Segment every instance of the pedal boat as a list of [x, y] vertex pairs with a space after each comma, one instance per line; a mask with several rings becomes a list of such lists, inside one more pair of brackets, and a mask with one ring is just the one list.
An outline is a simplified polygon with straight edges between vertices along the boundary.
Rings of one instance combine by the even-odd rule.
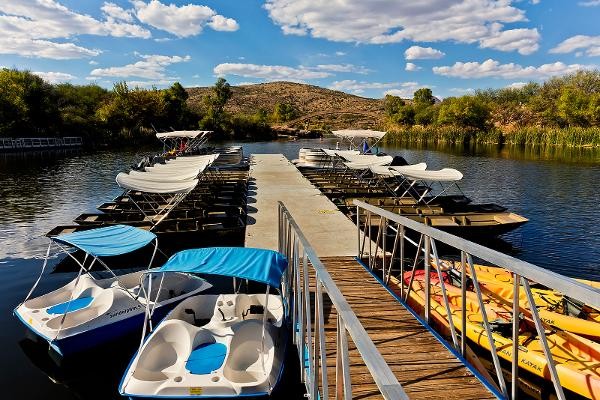
[[[156, 236], [150, 232], [126, 225], [113, 225], [104, 227], [52, 237], [40, 275], [24, 301], [13, 312], [31, 332], [48, 342], [52, 349], [62, 356], [79, 352], [136, 332], [141, 328], [147, 307], [153, 311], [153, 319], [157, 321], [182, 300], [210, 288], [211, 284], [200, 278], [181, 273], [166, 274], [159, 279], [155, 276], [150, 278], [141, 271], [117, 276], [100, 258], [128, 254], [154, 242], [154, 252], [148, 266], [152, 263], [158, 244]], [[38, 297], [30, 298], [43, 275], [52, 247], [56, 247], [74, 260], [80, 266], [76, 278], [62, 287]], [[100, 264], [113, 276], [97, 280], [90, 271], [96, 263]], [[70, 249], [82, 250], [86, 255], [82, 262], [70, 253]], [[140, 282], [145, 277], [146, 283]], [[144, 290], [149, 285], [150, 291]]]
[[[283, 369], [289, 327], [287, 307], [281, 294], [282, 280], [287, 267], [287, 261], [280, 253], [264, 249], [219, 247], [188, 250], [175, 254], [157, 273], [171, 271], [217, 275], [233, 278], [234, 284], [243, 280], [252, 281], [251, 286], [259, 286], [265, 291], [252, 293], [202, 294], [188, 298], [172, 310], [141, 345], [127, 369], [119, 387], [120, 394], [132, 398], [220, 398], [261, 397], [270, 395], [280, 380]], [[272, 294], [271, 288], [277, 289], [277, 294]]]

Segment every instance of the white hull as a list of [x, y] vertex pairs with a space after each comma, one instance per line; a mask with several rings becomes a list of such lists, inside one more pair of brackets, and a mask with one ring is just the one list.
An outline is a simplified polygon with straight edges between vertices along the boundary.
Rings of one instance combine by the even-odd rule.
[[283, 305], [279, 295], [269, 295], [266, 324], [263, 339], [262, 320], [266, 294], [227, 294], [223, 295], [200, 295], [186, 299], [168, 315], [148, 338], [132, 361], [125, 374], [119, 390], [122, 395], [134, 397], [207, 397], [253, 395], [269, 395], [279, 379], [283, 365], [286, 342]]

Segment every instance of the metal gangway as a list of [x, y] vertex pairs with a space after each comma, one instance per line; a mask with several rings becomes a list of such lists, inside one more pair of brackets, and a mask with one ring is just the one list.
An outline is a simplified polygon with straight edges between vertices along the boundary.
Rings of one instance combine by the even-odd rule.
[[[558, 330], [541, 317], [536, 303], [532, 286], [534, 282], [561, 294], [571, 305], [588, 306], [600, 309], [600, 290], [589, 285], [439, 230], [355, 199], [356, 212], [358, 255], [373, 273], [378, 274], [382, 283], [396, 291], [400, 299], [406, 301], [409, 297], [418, 263], [424, 268], [424, 302], [422, 315], [426, 323], [432, 321], [435, 312], [439, 323], [440, 314], [446, 314], [449, 344], [465, 358], [467, 354], [467, 296], [475, 297], [482, 320], [483, 330], [479, 338], [489, 343], [489, 352], [493, 363], [494, 379], [499, 387], [502, 397], [509, 399], [518, 399], [519, 360], [528, 351], [519, 343], [520, 323], [525, 318], [535, 326], [535, 337], [539, 338], [545, 363], [542, 373], [547, 380], [551, 381], [557, 398], [565, 399], [565, 387], [569, 384], [560, 380], [562, 364], [553, 354], [551, 347], [561, 347], [547, 338]], [[510, 346], [499, 347], [494, 338], [494, 326], [486, 307], [487, 298], [481, 274], [476, 267], [474, 259], [492, 266], [502, 267], [510, 273], [513, 297], [508, 304], [511, 324], [506, 335], [512, 342]], [[438, 250], [442, 245], [461, 255], [454, 262], [459, 268], [460, 290], [459, 313], [453, 319], [449, 299], [450, 295], [445, 284], [435, 283], [444, 281], [444, 263]], [[509, 385], [502, 371], [501, 357], [512, 364]], [[599, 395], [596, 388], [588, 382], [588, 387], [582, 389], [591, 391], [591, 398]], [[433, 307], [435, 290], [439, 307], [437, 312]], [[407, 259], [409, 245], [415, 259]], [[406, 273], [410, 274], [410, 282], [405, 282]], [[580, 338], [581, 342], [588, 343], [585, 338]], [[473, 288], [467, 291], [470, 282]], [[525, 296], [524, 302], [521, 296], [523, 292]]]

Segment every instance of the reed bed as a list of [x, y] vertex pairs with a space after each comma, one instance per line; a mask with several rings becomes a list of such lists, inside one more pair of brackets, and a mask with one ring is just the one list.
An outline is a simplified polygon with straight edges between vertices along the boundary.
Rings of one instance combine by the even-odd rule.
[[557, 128], [526, 127], [514, 129], [508, 133], [503, 133], [498, 129], [480, 130], [468, 129], [451, 126], [427, 126], [423, 127], [415, 126], [413, 127], [388, 127], [387, 134], [384, 138], [384, 143], [425, 143], [476, 144], [505, 144], [525, 146], [553, 146], [576, 147], [600, 147], [600, 127], [589, 127], [585, 128], [579, 127]]

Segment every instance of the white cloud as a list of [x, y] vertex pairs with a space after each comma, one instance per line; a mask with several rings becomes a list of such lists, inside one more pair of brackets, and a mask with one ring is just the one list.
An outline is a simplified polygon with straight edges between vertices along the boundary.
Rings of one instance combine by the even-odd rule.
[[177, 78], [168, 78], [166, 75], [166, 69], [169, 65], [188, 61], [192, 58], [188, 55], [183, 57], [179, 56], [149, 55], [138, 55], [144, 60], [134, 63], [119, 67], [114, 67], [95, 69], [89, 74], [93, 77], [117, 77], [121, 78], [130, 77], [135, 77], [155, 80], [152, 82], [147, 82], [147, 84], [159, 84], [158, 82], [162, 80], [167, 80], [171, 81]]
[[542, 79], [558, 75], [562, 75], [572, 73], [582, 69], [588, 69], [596, 67], [589, 65], [573, 64], [567, 65], [561, 62], [557, 62], [548, 64], [544, 64], [537, 67], [533, 66], [523, 66], [514, 63], [502, 64], [496, 60], [488, 59], [482, 63], [476, 62], [457, 62], [451, 66], [442, 66], [432, 68], [435, 74], [466, 79], [490, 77], [508, 79], [528, 78], [535, 79]]
[[317, 71], [304, 67], [300, 67], [296, 68], [292, 67], [277, 65], [262, 65], [242, 63], [223, 63], [214, 67], [214, 73], [219, 76], [231, 75], [240, 76], [247, 78], [258, 78], [273, 81], [281, 80], [294, 81], [302, 81], [310, 79], [318, 79], [332, 76], [332, 73], [324, 71]]
[[428, 59], [440, 59], [446, 54], [441, 51], [430, 47], [412, 46], [405, 50], [405, 57], [407, 60]]
[[357, 66], [350, 64], [321, 64], [314, 67], [308, 67], [308, 68], [321, 71], [340, 72], [345, 73], [349, 73], [368, 74], [371, 70], [363, 66]]
[[491, 36], [480, 41], [480, 46], [483, 48], [491, 48], [503, 51], [516, 51], [521, 54], [528, 55], [533, 53], [538, 50], [539, 46], [540, 35], [536, 29], [515, 29], [502, 31], [500, 30], [501, 26], [497, 24], [492, 29], [493, 33]]
[[576, 35], [565, 40], [548, 52], [552, 53], [556, 53], [560, 54], [569, 53], [580, 49], [584, 51], [578, 52], [576, 54], [580, 55], [584, 54], [591, 57], [596, 56], [600, 56], [600, 36], [596, 36]]
[[354, 94], [359, 94], [364, 93], [365, 90], [384, 90], [383, 95], [388, 94], [403, 97], [412, 97], [414, 91], [425, 86], [423, 86], [416, 82], [371, 82], [351, 80], [334, 81], [329, 87], [329, 89], [342, 91]]
[[600, 6], [600, 0], [591, 0], [587, 1], [579, 2], [578, 5], [586, 7], [589, 7]]
[[524, 11], [512, 5], [513, 0], [422, 0], [418, 2], [410, 1], [386, 0], [371, 1], [357, 0], [336, 1], [324, 0], [267, 0], [265, 6], [271, 19], [282, 28], [284, 34], [304, 35], [336, 41], [378, 44], [399, 42], [406, 40], [422, 42], [453, 41], [463, 43], [475, 43], [503, 51], [520, 50], [509, 45], [507, 41], [510, 36], [516, 41], [524, 41], [528, 43], [526, 52], [532, 51], [538, 45], [529, 43], [540, 39], [536, 29], [518, 29], [507, 31], [501, 31], [505, 24], [527, 21]]
[[126, 81], [128, 87], [133, 88], [137, 87], [141, 88], [162, 87], [166, 87], [171, 85], [178, 79], [174, 78], [170, 78], [166, 79], [161, 79], [149, 81], [142, 81], [136, 80], [130, 81]]
[[159, 43], [168, 42], [172, 40], [171, 38], [164, 37], [162, 38], [155, 38], [154, 41]]
[[470, 93], [474, 92], [474, 89], [470, 88], [450, 88], [449, 91], [455, 93], [463, 94], [466, 93]]
[[73, 59], [97, 56], [101, 53], [98, 49], [90, 49], [79, 46], [72, 43], [57, 43], [52, 41], [23, 38], [0, 37], [0, 54], [16, 54], [21, 56], [45, 58], [61, 60], [68, 59]]
[[51, 83], [55, 83], [69, 81], [75, 79], [77, 79], [77, 77], [73, 75], [68, 73], [58, 72], [33, 72], [33, 74], [35, 74], [41, 77], [46, 81]]
[[340, 51], [336, 51], [335, 54], [337, 56], [345, 56], [347, 53]]
[[527, 82], [514, 82], [505, 87], [507, 88], [514, 89], [518, 89], [522, 88], [527, 85]]
[[214, 10], [209, 7], [201, 5], [190, 4], [179, 7], [174, 4], [166, 5], [157, 0], [152, 0], [148, 3], [140, 0], [133, 0], [132, 3], [135, 9], [136, 17], [142, 22], [180, 37], [187, 37], [200, 34], [205, 26], [209, 26], [215, 30], [236, 31], [239, 26], [235, 20], [218, 15]]
[[124, 20], [126, 11], [111, 3], [105, 3], [102, 8], [104, 20], [99, 20], [87, 15], [73, 11], [54, 0], [22, 0], [18, 1], [6, 1], [0, 2], [0, 31], [2, 35], [0, 46], [0, 53], [36, 57], [59, 59], [67, 59], [87, 57], [98, 55], [100, 51], [83, 47], [68, 41], [53, 41], [57, 39], [71, 39], [78, 35], [90, 35], [124, 37], [137, 37], [146, 38], [150, 37], [150, 32], [142, 27]]
[[406, 62], [405, 70], [408, 71], [412, 71], [410, 72], [421, 70], [419, 69], [423, 69], [417, 65], [413, 63], [408, 62], [407, 64]]
[[98, 65], [98, 62], [94, 60], [90, 60], [88, 64], [91, 65]]
[[131, 10], [126, 10], [114, 3], [109, 2], [105, 2], [101, 8], [101, 9], [107, 17], [128, 22], [133, 22], [133, 16]]

